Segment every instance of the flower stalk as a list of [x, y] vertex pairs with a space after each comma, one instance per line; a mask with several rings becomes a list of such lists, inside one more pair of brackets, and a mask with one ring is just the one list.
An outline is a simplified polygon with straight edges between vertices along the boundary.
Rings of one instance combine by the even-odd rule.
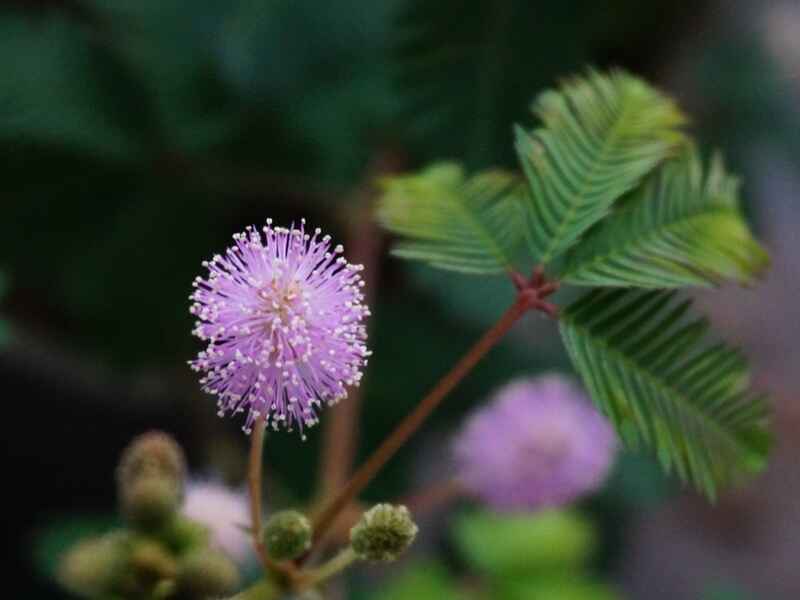
[[263, 566], [267, 571], [274, 570], [274, 566], [267, 555], [261, 536], [261, 532], [263, 528], [262, 517], [262, 482], [263, 448], [266, 423], [264, 419], [259, 416], [254, 423], [252, 431], [248, 470], [248, 481], [251, 519], [251, 531], [254, 548]]
[[357, 555], [351, 546], [347, 546], [327, 562], [316, 568], [307, 570], [299, 576], [297, 587], [302, 590], [314, 587], [345, 570], [358, 559]]
[[454, 478], [435, 482], [406, 497], [401, 503], [407, 506], [411, 512], [418, 516], [422, 516], [427, 515], [439, 509], [468, 495], [467, 491], [464, 487], [461, 482]]
[[[348, 396], [327, 419], [323, 440], [323, 448], [320, 454], [321, 462], [319, 473], [319, 492], [321, 499], [337, 492], [350, 475], [356, 456], [359, 420], [363, 396], [361, 387], [353, 387]], [[372, 193], [371, 186], [358, 191], [360, 198], [357, 208], [348, 213], [348, 233], [345, 241], [349, 260], [354, 264], [363, 265], [364, 301], [367, 306], [373, 305], [375, 293], [380, 275], [379, 257], [382, 241], [381, 231], [375, 225], [372, 212]]]
[[368, 484], [405, 443], [420, 427], [442, 401], [471, 371], [477, 364], [511, 329], [520, 318], [531, 309], [538, 310], [556, 319], [558, 314], [558, 307], [543, 300], [558, 289], [558, 282], [546, 281], [542, 267], [537, 267], [529, 279], [515, 272], [511, 274], [511, 279], [518, 291], [517, 299], [500, 318], [412, 410], [353, 475], [347, 484], [317, 513], [313, 519], [315, 542], [320, 542], [341, 512]]

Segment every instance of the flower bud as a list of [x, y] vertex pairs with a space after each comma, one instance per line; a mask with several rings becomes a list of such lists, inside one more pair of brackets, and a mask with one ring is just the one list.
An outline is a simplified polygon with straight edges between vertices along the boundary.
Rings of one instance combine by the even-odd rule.
[[126, 519], [134, 526], [140, 529], [150, 530], [160, 527], [166, 523], [174, 516], [180, 505], [181, 500], [180, 489], [173, 480], [156, 476], [150, 475], [137, 479], [121, 490], [121, 510]]
[[182, 555], [197, 549], [207, 547], [211, 539], [211, 532], [206, 526], [192, 519], [188, 518], [182, 514], [178, 514], [167, 523], [165, 527], [159, 530], [158, 535], [159, 539], [175, 553]]
[[186, 462], [182, 449], [172, 437], [165, 433], [156, 431], [152, 431], [135, 438], [123, 452], [117, 470], [118, 485], [121, 494], [138, 480], [145, 477], [157, 477], [170, 480], [176, 485], [181, 494], [186, 473]]
[[77, 595], [87, 597], [98, 597], [110, 595], [118, 579], [123, 573], [125, 568], [127, 535], [123, 532], [112, 532], [101, 537], [87, 539], [79, 542], [69, 550], [61, 560], [57, 573], [57, 579], [66, 588]]
[[197, 598], [213, 598], [232, 593], [239, 585], [239, 573], [233, 562], [220, 552], [208, 549], [191, 552], [179, 565], [177, 580], [177, 587], [182, 597]]
[[147, 539], [141, 539], [134, 542], [129, 559], [130, 568], [140, 581], [154, 585], [161, 580], [174, 578], [177, 572], [177, 562], [163, 545], [155, 541]]
[[115, 593], [113, 597], [128, 598], [155, 598], [155, 590], [162, 590], [170, 581], [174, 581], [178, 569], [177, 560], [165, 545], [149, 537], [133, 534], [128, 537], [125, 567], [115, 588]]
[[309, 520], [300, 512], [293, 510], [286, 510], [275, 513], [267, 520], [262, 533], [263, 542], [269, 556], [279, 561], [290, 560], [298, 557], [311, 547], [312, 529]]
[[375, 506], [363, 514], [360, 520], [351, 530], [350, 534], [352, 547], [358, 557], [364, 560], [373, 561], [393, 561], [404, 551], [408, 548], [415, 539], [418, 529], [406, 507], [383, 503]]

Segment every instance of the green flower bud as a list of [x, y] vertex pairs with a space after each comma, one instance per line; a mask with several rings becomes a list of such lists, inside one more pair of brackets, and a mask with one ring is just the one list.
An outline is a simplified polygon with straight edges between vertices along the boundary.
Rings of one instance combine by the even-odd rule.
[[233, 562], [221, 553], [210, 549], [191, 552], [181, 563], [178, 570], [177, 587], [181, 596], [191, 598], [213, 598], [232, 593], [240, 584], [239, 572]]
[[133, 483], [122, 490], [121, 503], [121, 510], [126, 519], [134, 526], [140, 529], [151, 530], [162, 526], [174, 516], [180, 505], [181, 500], [180, 489], [173, 480], [155, 476], [137, 478]]
[[158, 531], [157, 537], [176, 554], [184, 554], [194, 550], [208, 546], [211, 536], [210, 530], [204, 525], [182, 515], [178, 514], [166, 524], [164, 528]]
[[79, 542], [69, 550], [61, 560], [57, 572], [57, 579], [64, 587], [77, 595], [92, 598], [108, 596], [115, 587], [125, 570], [127, 554], [127, 536], [125, 532], [118, 531], [107, 534], [101, 537], [87, 539]]
[[170, 598], [175, 598], [177, 589], [176, 581], [173, 579], [165, 579], [158, 582], [154, 587], [151, 596], [152, 600], [160, 600]]
[[267, 521], [262, 532], [262, 539], [269, 556], [279, 561], [290, 560], [298, 557], [310, 548], [312, 537], [312, 528], [308, 519], [298, 511], [292, 510], [285, 510], [273, 514]]
[[125, 489], [131, 486], [138, 480], [145, 477], [157, 477], [172, 480], [182, 495], [184, 482], [186, 475], [186, 462], [182, 449], [172, 437], [162, 432], [152, 431], [135, 438], [123, 452], [117, 470], [117, 478], [121, 496]]
[[137, 539], [132, 545], [129, 563], [134, 572], [146, 578], [150, 577], [153, 581], [172, 578], [177, 574], [177, 562], [163, 545], [150, 539]]
[[350, 533], [352, 548], [360, 559], [371, 561], [393, 561], [404, 551], [408, 548], [415, 539], [418, 529], [406, 507], [383, 503], [375, 506], [363, 514], [358, 523], [352, 528]]
[[125, 569], [116, 588], [117, 596], [128, 598], [155, 598], [155, 590], [164, 588], [164, 582], [174, 581], [178, 570], [177, 560], [170, 552], [167, 547], [152, 538], [134, 535], [129, 538], [128, 545], [129, 549]]

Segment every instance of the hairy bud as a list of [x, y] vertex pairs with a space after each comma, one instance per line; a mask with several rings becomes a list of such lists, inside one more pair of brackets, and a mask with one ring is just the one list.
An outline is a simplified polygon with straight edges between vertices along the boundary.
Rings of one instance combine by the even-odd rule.
[[155, 477], [171, 480], [182, 494], [186, 471], [186, 462], [182, 449], [172, 437], [165, 433], [157, 431], [151, 431], [135, 438], [123, 452], [117, 470], [118, 485], [121, 493], [140, 479]]
[[363, 514], [359, 522], [352, 528], [350, 533], [352, 546], [357, 556], [363, 560], [374, 561], [393, 561], [404, 551], [408, 548], [415, 539], [418, 529], [406, 507], [383, 503], [375, 506]]
[[180, 489], [174, 480], [151, 475], [144, 477], [138, 478], [121, 490], [121, 510], [126, 519], [134, 526], [140, 529], [152, 529], [160, 527], [169, 521], [176, 513], [180, 505], [181, 499]]
[[277, 561], [290, 560], [296, 558], [310, 548], [312, 535], [312, 528], [310, 522], [303, 514], [293, 510], [286, 510], [275, 513], [267, 520], [262, 533], [262, 538], [268, 554]]
[[177, 580], [177, 587], [182, 595], [192, 598], [213, 598], [232, 593], [239, 585], [239, 573], [233, 562], [220, 552], [208, 549], [191, 552], [179, 566]]
[[127, 553], [127, 535], [123, 532], [112, 532], [101, 537], [87, 539], [79, 542], [69, 550], [60, 562], [57, 573], [57, 579], [63, 586], [77, 595], [89, 598], [107, 596], [116, 586], [117, 580], [124, 573]]
[[211, 539], [211, 532], [206, 526], [179, 513], [167, 523], [165, 527], [159, 530], [159, 539], [163, 541], [172, 551], [178, 554], [185, 554], [194, 550], [208, 546]]
[[163, 545], [155, 541], [146, 539], [136, 541], [132, 547], [129, 560], [132, 571], [141, 579], [155, 583], [163, 579], [174, 578], [177, 572], [177, 562]]

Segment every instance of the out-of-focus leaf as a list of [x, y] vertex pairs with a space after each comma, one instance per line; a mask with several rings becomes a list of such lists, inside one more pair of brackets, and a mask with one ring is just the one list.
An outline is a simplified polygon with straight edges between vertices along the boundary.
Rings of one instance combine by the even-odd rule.
[[76, 543], [86, 538], [99, 535], [108, 532], [120, 523], [114, 516], [92, 515], [90, 516], [69, 516], [53, 520], [36, 531], [33, 540], [33, 554], [34, 564], [41, 575], [47, 578], [54, 578], [56, 573], [59, 561], [65, 552]]
[[457, 589], [456, 584], [452, 577], [440, 565], [429, 563], [408, 566], [403, 573], [382, 586], [381, 590], [369, 596], [370, 600], [463, 600], [463, 594]]
[[[393, 51], [396, 91], [401, 103], [399, 120], [411, 146], [429, 160], [448, 158], [464, 161], [469, 169], [485, 168], [499, 164], [510, 167], [513, 163], [510, 124], [524, 117], [531, 95], [558, 75], [578, 67], [588, 57], [589, 31], [593, 24], [591, 2], [582, 2], [579, 8], [564, 2], [531, 2], [527, 0], [501, 0], [490, 2], [475, 0], [439, 1], [411, 0], [402, 4], [397, 17]], [[582, 15], [581, 19], [572, 18], [578, 13]]]
[[[396, 0], [368, 3], [352, 0], [330, 4], [307, 0], [279, 0], [267, 3], [250, 0], [233, 2], [215, 42], [217, 50], [215, 56], [221, 78], [247, 109], [247, 118], [277, 118], [295, 145], [301, 145], [309, 152], [302, 163], [292, 166], [334, 185], [350, 184], [359, 178], [364, 168], [389, 133], [387, 125], [396, 100], [390, 86], [385, 51], [389, 22], [388, 16]], [[241, 140], [248, 140], [253, 152], [264, 153], [246, 130]]]
[[229, 91], [220, 81], [215, 62], [215, 43], [219, 38], [225, 15], [231, 10], [228, 3], [211, 0], [166, 2], [143, 0], [138, 2], [83, 0], [102, 21], [107, 42], [130, 70], [137, 75], [156, 123], [155, 131], [151, 133], [160, 145], [170, 150], [194, 154], [228, 142], [239, 132], [242, 122], [238, 107]]
[[141, 155], [141, 143], [115, 93], [127, 86], [123, 70], [109, 68], [112, 61], [99, 45], [92, 41], [89, 32], [75, 23], [57, 16], [50, 16], [34, 21], [12, 13], [0, 13], [0, 55], [6, 58], [0, 71], [0, 112], [0, 143], [43, 144], [113, 160], [131, 160]]
[[611, 586], [603, 583], [588, 580], [578, 575], [555, 577], [546, 575], [541, 577], [519, 578], [510, 578], [495, 582], [496, 589], [491, 598], [498, 600], [622, 600], [620, 593]]
[[595, 548], [596, 536], [591, 524], [575, 512], [550, 510], [531, 514], [503, 515], [480, 512], [464, 516], [457, 520], [454, 529], [456, 543], [467, 560], [478, 569], [496, 576], [502, 576], [539, 571], [548, 572], [570, 570], [580, 567]]

